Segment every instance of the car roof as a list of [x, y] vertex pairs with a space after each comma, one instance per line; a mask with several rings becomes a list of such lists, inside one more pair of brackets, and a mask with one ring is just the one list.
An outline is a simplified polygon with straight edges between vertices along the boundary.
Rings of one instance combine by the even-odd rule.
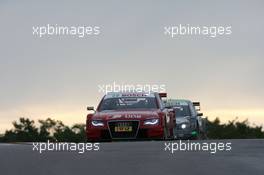
[[191, 100], [185, 99], [168, 99], [168, 101], [182, 102], [191, 102]]
[[166, 101], [166, 105], [188, 105], [192, 103], [190, 100], [184, 99], [169, 99], [167, 100]]

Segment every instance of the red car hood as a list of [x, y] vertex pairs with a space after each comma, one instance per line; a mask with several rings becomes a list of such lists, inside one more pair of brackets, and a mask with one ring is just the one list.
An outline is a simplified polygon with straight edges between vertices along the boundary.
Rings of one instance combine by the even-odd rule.
[[158, 118], [159, 116], [158, 114], [159, 110], [129, 110], [125, 111], [108, 111], [96, 112], [93, 117], [93, 119], [113, 120], [129, 120], [129, 119], [133, 120], [137, 119], [138, 120], [149, 118]]

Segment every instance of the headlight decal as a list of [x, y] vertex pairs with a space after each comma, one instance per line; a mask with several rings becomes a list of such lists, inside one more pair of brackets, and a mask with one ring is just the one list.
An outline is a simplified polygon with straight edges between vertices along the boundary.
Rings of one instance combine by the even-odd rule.
[[144, 125], [155, 125], [159, 124], [159, 119], [148, 119], [144, 121]]
[[104, 126], [104, 124], [102, 120], [92, 120], [92, 122], [91, 122], [93, 126]]

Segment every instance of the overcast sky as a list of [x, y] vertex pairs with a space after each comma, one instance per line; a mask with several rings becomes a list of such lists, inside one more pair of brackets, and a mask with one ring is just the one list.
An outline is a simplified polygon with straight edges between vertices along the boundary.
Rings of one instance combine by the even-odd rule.
[[[242, 119], [248, 118], [253, 123], [264, 124], [264, 77], [264, 46], [263, 42], [264, 16], [264, 1], [219, 1], [218, 3], [209, 1], [192, 2], [160, 1], [139, 1], [135, 2], [113, 1], [100, 2], [84, 1], [57, 2], [51, 1], [0, 1], [0, 19], [1, 23], [0, 36], [0, 131], [11, 127], [11, 122], [21, 117], [28, 117], [35, 119], [50, 117], [61, 120], [68, 124], [85, 122], [86, 110], [87, 105], [97, 105], [103, 94], [98, 92], [98, 85], [115, 83], [144, 84], [150, 83], [165, 84], [169, 97], [178, 98], [186, 98], [196, 101], [201, 101], [203, 112], [211, 118], [218, 116], [224, 120], [230, 120], [238, 116]], [[78, 38], [69, 36], [61, 37], [55, 36], [39, 38], [32, 35], [32, 26], [42, 26], [47, 24], [73, 26], [83, 25], [88, 26], [100, 26], [101, 35], [83, 38]], [[184, 36], [173, 38], [164, 35], [164, 26], [176, 26], [180, 24], [196, 26], [232, 26], [232, 34], [213, 38], [205, 36]]]

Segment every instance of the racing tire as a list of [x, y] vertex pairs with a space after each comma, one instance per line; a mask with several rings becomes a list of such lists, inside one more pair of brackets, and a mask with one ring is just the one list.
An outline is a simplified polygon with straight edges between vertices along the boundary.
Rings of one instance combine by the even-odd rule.
[[197, 125], [196, 129], [197, 135], [192, 138], [195, 140], [202, 140], [202, 134], [200, 130], [198, 122], [197, 121]]
[[168, 138], [168, 132], [166, 127], [164, 127], [163, 134], [163, 140], [167, 140]]

